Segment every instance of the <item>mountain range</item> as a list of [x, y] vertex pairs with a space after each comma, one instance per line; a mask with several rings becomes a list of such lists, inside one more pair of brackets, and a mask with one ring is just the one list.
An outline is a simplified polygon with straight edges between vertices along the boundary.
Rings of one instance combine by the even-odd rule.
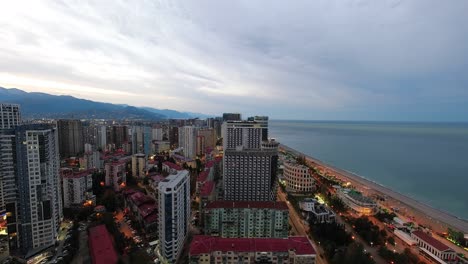
[[133, 119], [152, 120], [175, 119], [202, 118], [211, 117], [203, 114], [164, 109], [159, 109], [148, 107], [139, 107], [99, 102], [78, 98], [66, 95], [53, 95], [45, 93], [35, 92], [26, 92], [22, 90], [14, 88], [6, 88], [0, 87], [0, 103], [15, 103], [21, 105], [21, 111], [23, 118], [27, 119], [38, 118], [65, 118], [88, 119]]

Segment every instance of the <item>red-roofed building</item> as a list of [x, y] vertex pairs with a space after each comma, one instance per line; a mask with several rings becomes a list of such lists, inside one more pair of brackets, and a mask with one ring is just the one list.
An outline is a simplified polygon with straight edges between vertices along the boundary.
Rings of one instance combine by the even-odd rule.
[[157, 230], [157, 205], [155, 200], [150, 196], [145, 194], [140, 191], [135, 190], [131, 189], [127, 189], [123, 191], [125, 199], [125, 206], [130, 209], [131, 213], [135, 218], [144, 228], [147, 233], [156, 232]]
[[180, 166], [174, 163], [168, 161], [164, 161], [162, 165], [162, 170], [170, 174], [176, 174], [178, 170], [179, 171], [183, 170], [184, 169]]
[[[422, 231], [414, 231], [411, 235], [412, 238], [416, 240], [421, 250], [420, 252], [426, 257], [432, 260], [435, 260], [440, 263], [453, 263], [452, 262], [456, 263], [457, 257], [456, 252], [451, 248], [445, 244], [428, 234]], [[441, 260], [445, 261], [445, 262], [441, 262]]]
[[93, 227], [89, 229], [88, 236], [89, 250], [92, 261], [93, 264], [114, 264], [118, 262], [118, 257], [113, 245], [111, 237], [104, 224], [99, 226]]
[[[215, 201], [205, 205], [203, 210], [201, 210], [206, 234], [223, 237], [248, 238], [260, 237], [267, 238], [286, 238], [288, 235], [288, 223], [289, 213], [288, 208], [285, 202], [249, 201], [241, 201], [237, 202], [227, 201]], [[250, 220], [255, 218], [255, 222]]]
[[127, 156], [117, 159], [111, 159], [105, 162], [105, 182], [106, 186], [112, 186], [114, 189], [114, 191], [119, 191], [126, 186], [126, 175], [127, 169], [131, 163], [131, 156]]
[[230, 258], [234, 264], [240, 260], [244, 263], [303, 263], [311, 264], [315, 263], [316, 254], [311, 243], [307, 237], [271, 238], [223, 238], [211, 236], [198, 235], [191, 241], [189, 254], [191, 262], [201, 263], [205, 264], [212, 263], [224, 263], [223, 259]]

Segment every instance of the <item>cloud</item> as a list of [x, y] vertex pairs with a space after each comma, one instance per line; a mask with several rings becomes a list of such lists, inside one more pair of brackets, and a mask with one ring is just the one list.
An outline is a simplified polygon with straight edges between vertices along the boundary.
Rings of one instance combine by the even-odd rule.
[[270, 115], [275, 118], [316, 119], [335, 118], [339, 119], [396, 118], [398, 107], [412, 105], [418, 112], [413, 119], [427, 119], [423, 112], [435, 104], [442, 105], [442, 119], [454, 119], [453, 104], [468, 104], [467, 83], [468, 52], [466, 46], [468, 39], [467, 17], [468, 3], [460, 0], [441, 3], [434, 1], [298, 1], [293, 4], [282, 1], [201, 1], [44, 1], [38, 2], [16, 1], [3, 4], [0, 13], [0, 85], [17, 87], [32, 91], [64, 93], [101, 101], [168, 108], [217, 114], [227, 111]]

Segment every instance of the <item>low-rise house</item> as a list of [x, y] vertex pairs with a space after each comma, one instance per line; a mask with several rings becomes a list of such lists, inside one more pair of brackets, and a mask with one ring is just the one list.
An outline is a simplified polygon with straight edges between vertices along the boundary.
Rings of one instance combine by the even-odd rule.
[[306, 198], [298, 204], [306, 220], [311, 222], [315, 224], [320, 223], [331, 223], [336, 221], [336, 214], [328, 207], [323, 204], [320, 204], [316, 199], [310, 198]]

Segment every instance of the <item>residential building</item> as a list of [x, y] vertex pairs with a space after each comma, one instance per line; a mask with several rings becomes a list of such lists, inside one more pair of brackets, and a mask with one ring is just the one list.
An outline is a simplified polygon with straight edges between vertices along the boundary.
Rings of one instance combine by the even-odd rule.
[[205, 137], [203, 136], [198, 135], [196, 138], [196, 155], [199, 156], [203, 156], [205, 154], [206, 146]]
[[190, 191], [190, 181], [189, 172], [185, 170], [181, 171], [178, 171], [177, 174], [171, 174], [158, 184], [158, 193], [159, 197], [158, 201], [159, 223], [159, 238], [160, 242], [159, 253], [164, 262], [172, 263], [176, 263], [180, 256], [184, 246], [185, 241], [188, 235], [189, 229], [189, 222], [191, 214]]
[[284, 165], [283, 174], [284, 178], [286, 182], [286, 189], [288, 192], [307, 193], [314, 191], [315, 187], [315, 182], [307, 166], [299, 164], [293, 161], [288, 161], [283, 163], [283, 167]]
[[413, 231], [411, 236], [417, 243], [420, 249], [420, 254], [433, 262], [434, 261], [437, 263], [458, 263], [457, 259], [458, 259], [456, 252], [451, 248], [445, 244], [438, 240], [434, 238], [430, 235], [422, 231]]
[[169, 130], [169, 140], [171, 148], [175, 148], [179, 146], [179, 128], [176, 126], [171, 126]]
[[16, 150], [15, 133], [14, 129], [0, 129], [0, 213], [4, 213], [6, 204], [15, 202], [17, 199], [17, 188], [15, 167], [16, 161]]
[[83, 205], [83, 203], [91, 201], [91, 204], [95, 204], [96, 199], [92, 192], [92, 185], [93, 181], [92, 176], [94, 170], [88, 170], [75, 172], [71, 169], [65, 168], [66, 169], [61, 169], [60, 173], [62, 178], [63, 198], [63, 208], [69, 208], [73, 206], [79, 206]]
[[151, 153], [155, 154], [163, 152], [166, 152], [170, 151], [170, 142], [168, 141], [154, 141], [156, 140], [152, 141], [152, 146]]
[[185, 157], [191, 159], [195, 158], [196, 154], [196, 142], [197, 128], [194, 126], [182, 126], [184, 127], [179, 127], [179, 147], [183, 148], [183, 153]]
[[107, 147], [107, 127], [104, 125], [102, 125], [97, 127], [97, 136], [96, 143], [98, 150], [99, 148], [104, 151], [108, 150]]
[[331, 223], [336, 221], [336, 215], [330, 208], [323, 204], [320, 204], [316, 199], [310, 198], [305, 198], [298, 204], [306, 220], [311, 222], [315, 224], [320, 223]]
[[157, 125], [152, 128], [152, 140], [161, 141], [163, 140], [163, 127], [162, 129], [161, 125]]
[[21, 123], [21, 119], [20, 106], [17, 104], [4, 103], [0, 103], [0, 129], [6, 129], [13, 128], [20, 124]]
[[288, 224], [289, 212], [286, 202], [280, 202], [272, 201], [266, 202], [244, 201], [237, 202], [225, 201], [214, 201], [205, 206], [204, 213], [205, 233], [211, 235], [223, 237], [238, 237], [251, 238], [255, 237], [274, 238], [286, 238], [288, 235]]
[[138, 178], [144, 178], [146, 175], [146, 155], [144, 154], [138, 153], [140, 154], [134, 154], [132, 157], [132, 176]]
[[92, 264], [114, 264], [118, 262], [118, 256], [113, 244], [111, 235], [109, 233], [105, 225], [97, 225], [99, 226], [91, 227], [88, 231], [88, 237], [89, 253], [91, 257]]
[[190, 245], [189, 256], [189, 263], [212, 264], [216, 264], [255, 263], [294, 264], [315, 264], [316, 253], [310, 241], [307, 237], [303, 236], [284, 238], [224, 238], [212, 236], [196, 235]]
[[197, 151], [204, 152], [206, 151], [206, 148], [213, 149], [216, 145], [216, 140], [215, 130], [212, 128], [204, 128], [198, 130], [198, 135], [199, 137], [203, 137], [204, 146], [199, 149], [197, 147]]
[[131, 209], [131, 212], [135, 218], [145, 230], [146, 234], [157, 232], [158, 226], [158, 206], [155, 200], [150, 195], [146, 195], [140, 191], [132, 189], [125, 189], [123, 192], [125, 199], [125, 208]]
[[376, 202], [369, 197], [367, 197], [358, 192], [354, 190], [339, 187], [335, 189], [339, 198], [343, 201], [345, 205], [356, 213], [360, 215], [371, 215], [375, 214], [377, 210], [377, 206]]
[[105, 185], [113, 187], [115, 191], [119, 191], [126, 186], [126, 179], [127, 171], [128, 167], [131, 162], [131, 156], [121, 156], [123, 157], [113, 159], [106, 161], [104, 166], [105, 170]]
[[65, 158], [78, 156], [84, 152], [83, 130], [83, 126], [81, 120], [58, 120], [57, 123], [58, 134], [60, 157], [61, 159]]
[[107, 139], [106, 137], [107, 144], [112, 144], [114, 149], [120, 149], [124, 147], [124, 145], [128, 144], [129, 140], [129, 132], [127, 127], [125, 126], [111, 126], [110, 128], [106, 130], [107, 134]]
[[174, 163], [168, 161], [164, 161], [162, 165], [162, 171], [166, 172], [170, 174], [177, 174], [178, 171], [182, 171], [183, 169], [182, 167]]
[[57, 129], [47, 125], [38, 124], [34, 125], [23, 125], [15, 128], [15, 150], [16, 154], [15, 165], [15, 178], [17, 186], [16, 200], [6, 204], [8, 233], [10, 254], [17, 255], [27, 258], [55, 244], [62, 217], [62, 206], [59, 170], [59, 157]]
[[254, 121], [228, 121], [222, 124], [225, 137], [223, 139], [224, 156], [223, 163], [223, 175], [224, 199], [235, 201], [270, 201], [274, 200], [274, 187], [278, 161], [278, 144], [275, 140], [265, 141], [262, 140], [262, 131], [267, 125], [263, 123], [258, 123]]

